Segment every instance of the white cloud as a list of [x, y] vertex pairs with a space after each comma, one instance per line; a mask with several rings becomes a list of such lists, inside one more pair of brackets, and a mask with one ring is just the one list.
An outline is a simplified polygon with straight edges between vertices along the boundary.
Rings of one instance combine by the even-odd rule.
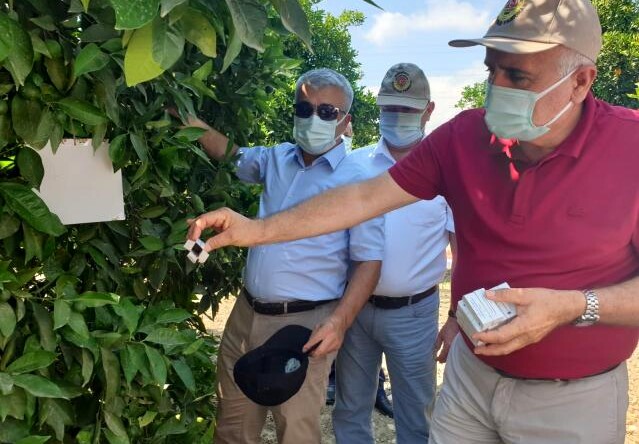
[[431, 131], [454, 116], [462, 110], [454, 107], [461, 97], [461, 93], [464, 87], [479, 82], [486, 80], [486, 73], [484, 63], [477, 62], [472, 65], [464, 69], [445, 76], [428, 76], [430, 86], [432, 99], [435, 103], [435, 109], [427, 126], [427, 132]]
[[374, 16], [374, 22], [370, 31], [366, 33], [365, 38], [375, 44], [380, 46], [394, 40], [399, 40], [418, 32], [459, 31], [466, 33], [478, 32], [483, 33], [489, 24], [489, 11], [476, 9], [472, 4], [463, 1], [451, 0], [427, 0], [425, 4], [425, 10], [417, 11], [409, 15], [397, 12], [384, 12]]

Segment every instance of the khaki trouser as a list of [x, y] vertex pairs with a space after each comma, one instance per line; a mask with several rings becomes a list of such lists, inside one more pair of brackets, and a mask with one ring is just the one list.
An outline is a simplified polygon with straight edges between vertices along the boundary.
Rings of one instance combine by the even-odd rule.
[[335, 308], [336, 302], [327, 303], [309, 311], [275, 316], [256, 313], [248, 304], [243, 294], [237, 300], [227, 322], [218, 354], [217, 370], [218, 374], [218, 397], [217, 426], [214, 443], [219, 444], [260, 444], [260, 436], [269, 409], [271, 411], [276, 425], [279, 444], [313, 444], [320, 443], [320, 411], [325, 402], [327, 380], [334, 354], [320, 358], [310, 358], [306, 379], [299, 392], [283, 404], [273, 407], [264, 407], [253, 402], [244, 395], [235, 383], [233, 376], [233, 368], [237, 360], [247, 352], [263, 344], [271, 335], [284, 326], [292, 324], [298, 324], [312, 329], [326, 318]]
[[613, 370], [600, 375], [569, 381], [520, 380], [502, 376], [477, 358], [458, 335], [453, 343], [446, 367], [442, 389], [433, 413], [429, 444], [489, 443], [562, 444], [623, 444], [625, 435], [625, 419], [628, 406], [628, 377], [625, 362]]

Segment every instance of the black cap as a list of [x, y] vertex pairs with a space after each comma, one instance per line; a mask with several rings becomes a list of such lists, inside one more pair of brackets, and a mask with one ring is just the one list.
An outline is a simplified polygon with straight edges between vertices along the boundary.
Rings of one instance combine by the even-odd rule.
[[277, 331], [262, 345], [242, 356], [235, 364], [233, 374], [235, 382], [246, 396], [256, 403], [265, 406], [276, 406], [286, 401], [298, 392], [304, 382], [308, 366], [308, 355], [302, 352], [303, 347], [310, 337], [311, 329], [298, 325], [288, 325]]

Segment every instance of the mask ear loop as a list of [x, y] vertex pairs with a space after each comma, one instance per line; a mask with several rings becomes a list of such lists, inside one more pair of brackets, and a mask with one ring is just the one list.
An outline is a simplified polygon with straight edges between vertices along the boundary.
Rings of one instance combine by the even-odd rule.
[[[570, 72], [553, 85], [538, 95], [535, 101], [535, 103], [540, 99], [555, 89], [576, 72], [578, 68], [576, 68]], [[546, 127], [553, 124], [574, 105], [571, 99], [564, 108], [554, 117], [549, 121], [544, 124], [538, 126], [533, 124], [537, 128]]]

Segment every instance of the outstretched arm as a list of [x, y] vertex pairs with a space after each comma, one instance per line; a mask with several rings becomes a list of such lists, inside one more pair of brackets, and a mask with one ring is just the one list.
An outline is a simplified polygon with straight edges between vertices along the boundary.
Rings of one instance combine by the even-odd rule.
[[265, 219], [251, 220], [227, 208], [223, 208], [204, 214], [189, 222], [188, 238], [193, 240], [198, 239], [205, 228], [212, 228], [220, 233], [206, 241], [206, 251], [231, 245], [240, 246], [250, 246], [273, 243], [311, 237], [344, 229], [376, 216], [417, 201], [418, 199], [405, 191], [394, 181], [388, 173], [384, 173], [378, 177], [362, 182], [330, 190], [286, 211], [274, 215]]

